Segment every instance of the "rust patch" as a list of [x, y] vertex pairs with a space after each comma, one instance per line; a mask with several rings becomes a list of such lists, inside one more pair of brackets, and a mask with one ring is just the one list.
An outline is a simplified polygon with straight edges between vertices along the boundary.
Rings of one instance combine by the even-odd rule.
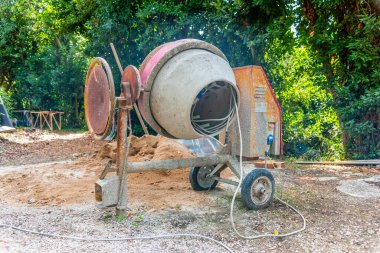
[[122, 75], [122, 80], [121, 78], [122, 83], [127, 82], [129, 83], [129, 90], [124, 89], [123, 92], [125, 97], [127, 101], [127, 105], [128, 105], [132, 106], [136, 101], [139, 98], [141, 90], [141, 81], [139, 72], [137, 68], [131, 65], [127, 66], [129, 67], [126, 67]]
[[96, 65], [91, 71], [86, 85], [87, 103], [87, 112], [88, 120], [94, 133], [99, 134], [99, 135], [103, 134], [107, 126], [109, 115], [110, 101], [110, 97], [108, 85], [108, 80], [105, 72], [101, 65]]
[[93, 137], [98, 140], [105, 139], [111, 131], [114, 117], [115, 105], [115, 93], [113, 76], [110, 68], [107, 62], [102, 57], [97, 57], [92, 60], [88, 69], [86, 77], [84, 99], [85, 115], [88, 128]]
[[[240, 92], [240, 106], [239, 111], [240, 121], [243, 137], [243, 157], [256, 157], [263, 156], [267, 148], [266, 139], [269, 134], [273, 134], [275, 140], [270, 149], [270, 153], [276, 155], [282, 154], [282, 115], [281, 108], [262, 67], [258, 66], [247, 66], [243, 67], [234, 68], [234, 71], [236, 82]], [[237, 135], [236, 125], [230, 128], [232, 134]], [[232, 144], [234, 152], [238, 152], [238, 145]]]

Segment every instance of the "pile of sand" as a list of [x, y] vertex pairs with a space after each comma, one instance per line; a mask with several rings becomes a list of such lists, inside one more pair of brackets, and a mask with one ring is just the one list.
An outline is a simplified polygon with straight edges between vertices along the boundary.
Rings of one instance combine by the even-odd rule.
[[[161, 136], [157, 136], [147, 135], [140, 138], [133, 136], [129, 139], [130, 143], [129, 150], [128, 161], [140, 161], [161, 160], [185, 158], [193, 157], [193, 154], [185, 147], [181, 144], [171, 139], [166, 138]], [[114, 163], [116, 160], [116, 142], [114, 142], [105, 144], [99, 153], [97, 157], [101, 159], [110, 158]]]
[[[7, 174], [0, 175], [0, 194], [3, 201], [31, 205], [55, 205], [89, 203], [94, 203], [94, 185], [105, 165], [109, 159], [115, 161], [116, 155], [116, 142], [104, 144], [101, 149], [90, 156], [83, 157], [69, 163], [44, 166], [37, 168], [24, 169], [23, 171], [17, 170]], [[188, 178], [188, 169], [158, 172], [132, 173], [128, 175], [128, 193], [131, 206], [144, 206], [151, 208], [176, 207], [189, 204], [197, 204], [208, 201], [207, 197], [191, 190]], [[137, 161], [160, 160], [193, 157], [192, 153], [185, 147], [173, 140], [160, 136], [147, 136], [139, 138], [132, 137], [128, 161]]]

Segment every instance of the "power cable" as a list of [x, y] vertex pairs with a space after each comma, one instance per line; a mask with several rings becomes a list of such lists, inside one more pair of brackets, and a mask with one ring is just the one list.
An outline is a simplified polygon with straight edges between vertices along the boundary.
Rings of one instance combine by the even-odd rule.
[[0, 227], [4, 227], [28, 233], [40, 235], [49, 237], [53, 237], [63, 239], [75, 240], [80, 241], [92, 241], [90, 242], [99, 241], [125, 241], [142, 240], [159, 239], [163, 239], [177, 237], [190, 237], [199, 238], [211, 241], [222, 247], [231, 253], [235, 253], [233, 250], [223, 243], [210, 237], [197, 234], [186, 233], [178, 234], [173, 234], [146, 236], [127, 237], [113, 238], [92, 238], [84, 237], [68, 236], [56, 234], [52, 233], [40, 232], [33, 230], [27, 229], [17, 226], [10, 225], [4, 224], [0, 224]]
[[237, 123], [239, 135], [240, 149], [239, 160], [240, 174], [239, 183], [235, 191], [231, 202], [230, 211], [230, 219], [232, 227], [236, 234], [242, 238], [247, 239], [257, 239], [267, 237], [271, 237], [280, 238], [285, 237], [299, 233], [306, 229], [306, 221], [304, 217], [300, 212], [300, 211], [295, 208], [286, 202], [280, 199], [279, 197], [275, 196], [276, 199], [281, 203], [285, 205], [295, 212], [302, 218], [303, 224], [302, 228], [299, 229], [288, 233], [276, 235], [277, 234], [271, 234], [267, 233], [253, 236], [246, 236], [241, 234], [236, 228], [234, 220], [234, 214], [233, 209], [234, 211], [235, 200], [239, 190], [243, 181], [243, 169], [242, 152], [243, 148], [242, 141], [242, 135], [239, 116], [238, 111], [238, 107], [235, 96], [234, 98], [233, 96], [236, 110], [237, 118]]

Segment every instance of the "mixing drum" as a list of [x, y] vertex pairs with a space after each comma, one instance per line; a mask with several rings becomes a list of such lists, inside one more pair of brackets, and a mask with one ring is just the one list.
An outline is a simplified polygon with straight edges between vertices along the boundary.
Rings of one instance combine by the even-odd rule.
[[164, 44], [154, 50], [149, 54], [140, 67], [142, 86], [144, 90], [139, 100], [139, 107], [144, 118], [156, 132], [169, 138], [186, 139], [195, 139], [207, 135], [213, 136], [218, 134], [230, 124], [235, 115], [235, 102], [239, 105], [239, 95], [233, 71], [222, 52], [212, 45], [203, 41], [192, 39], [185, 39]]

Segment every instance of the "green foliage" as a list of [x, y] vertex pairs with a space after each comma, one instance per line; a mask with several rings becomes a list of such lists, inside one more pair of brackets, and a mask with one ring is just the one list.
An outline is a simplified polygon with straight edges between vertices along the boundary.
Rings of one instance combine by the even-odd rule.
[[23, 66], [30, 54], [34, 52], [36, 48], [33, 37], [33, 30], [32, 28], [35, 17], [32, 11], [35, 2], [10, 0], [5, 0], [0, 2], [0, 86], [4, 86], [7, 92], [16, 81], [19, 72], [22, 71]]
[[[87, 40], [78, 32], [80, 26], [75, 23], [80, 21], [73, 11], [76, 5], [76, 0], [70, 3], [61, 1], [9, 1], [1, 2], [1, 27], [0, 54], [0, 84], [11, 93], [14, 108], [37, 110], [60, 110], [65, 112], [65, 125], [72, 127], [81, 127], [83, 123], [83, 114], [82, 110], [83, 100], [83, 83], [88, 57], [84, 55]], [[65, 13], [71, 13], [67, 17]]]
[[24, 71], [20, 73], [19, 77], [23, 80], [14, 84], [13, 89], [13, 98], [17, 103], [17, 108], [26, 108], [38, 110], [57, 110], [66, 112], [65, 116], [66, 120], [65, 123], [73, 127], [81, 127], [83, 116], [81, 114], [83, 103], [83, 86], [81, 85], [84, 81], [84, 77], [87, 59], [80, 50], [81, 45], [85, 40], [78, 38], [71, 38], [64, 41], [65, 43], [59, 48], [52, 46], [45, 47], [34, 55], [30, 57]]
[[352, 156], [356, 159], [372, 158], [373, 159], [380, 157], [380, 142], [379, 144], [380, 134], [378, 128], [380, 121], [380, 86], [365, 91], [365, 93], [357, 99], [353, 100], [351, 104], [339, 109], [341, 113], [346, 119], [345, 124], [345, 128], [349, 135], [352, 141], [348, 142], [348, 149]]
[[[334, 99], [334, 107], [338, 114], [341, 127], [343, 140], [346, 150], [346, 156], [354, 158], [379, 158], [380, 142], [380, 128], [378, 98], [380, 87], [380, 70], [379, 66], [380, 58], [380, 21], [373, 2], [349, 0], [351, 1], [305, 1], [306, 8], [300, 10], [298, 29], [300, 33], [301, 42], [308, 45], [314, 51], [318, 61], [323, 64], [323, 70], [328, 82], [326, 86]], [[378, 95], [373, 99], [369, 97]]]
[[3, 87], [0, 87], [0, 95], [8, 111], [12, 110], [12, 105], [11, 100], [9, 94], [7, 94], [7, 91], [6, 93]]
[[352, 35], [348, 36], [346, 50], [349, 52], [344, 66], [348, 66], [348, 71], [342, 71], [342, 82], [346, 82], [337, 91], [337, 95], [341, 97], [337, 109], [344, 123], [344, 128], [346, 132], [348, 154], [356, 159], [373, 158], [380, 158], [380, 70], [379, 66], [380, 62], [380, 37], [378, 32], [380, 28], [380, 20], [375, 16], [370, 16], [360, 15], [358, 17], [363, 27], [362, 29], [356, 29]]
[[[345, 149], [345, 156], [355, 158], [380, 158], [379, 83], [380, 79], [379, 58], [379, 20], [371, 1], [350, 0], [346, 1], [335, 0], [331, 1], [235, 0], [231, 1], [219, 0], [204, 1], [194, 0], [179, 1], [171, 0], [160, 1], [156, 0], [109, 1], [105, 0], [5, 0], [0, 2], [0, 85], [11, 97], [13, 109], [61, 110], [65, 112], [64, 119], [67, 127], [80, 127], [84, 126], [83, 113], [83, 84], [89, 60], [100, 55], [110, 63], [115, 81], [121, 78], [109, 47], [110, 42], [114, 42], [124, 67], [130, 64], [138, 66], [153, 48], [169, 41], [191, 37], [207, 41], [219, 47], [226, 55], [233, 67], [255, 64], [264, 66], [281, 102], [284, 113], [284, 135], [287, 153], [312, 159], [342, 159], [342, 144]], [[138, 123], [136, 115], [132, 113], [134, 133], [138, 135], [143, 133]]]
[[329, 160], [342, 158], [343, 154], [343, 147], [340, 141], [340, 132], [338, 118], [336, 113], [332, 106], [333, 101], [331, 95], [322, 87], [326, 87], [327, 83], [326, 79], [322, 73], [322, 65], [317, 63], [310, 50], [304, 47], [295, 48], [294, 50], [281, 56], [271, 56], [270, 52], [277, 51], [276, 46], [280, 46], [278, 41], [274, 43], [266, 56], [267, 63], [272, 66], [269, 71], [275, 81], [271, 83], [275, 88], [283, 110], [283, 136], [286, 150], [288, 155], [298, 156], [302, 155], [304, 158], [318, 160], [322, 159]]

